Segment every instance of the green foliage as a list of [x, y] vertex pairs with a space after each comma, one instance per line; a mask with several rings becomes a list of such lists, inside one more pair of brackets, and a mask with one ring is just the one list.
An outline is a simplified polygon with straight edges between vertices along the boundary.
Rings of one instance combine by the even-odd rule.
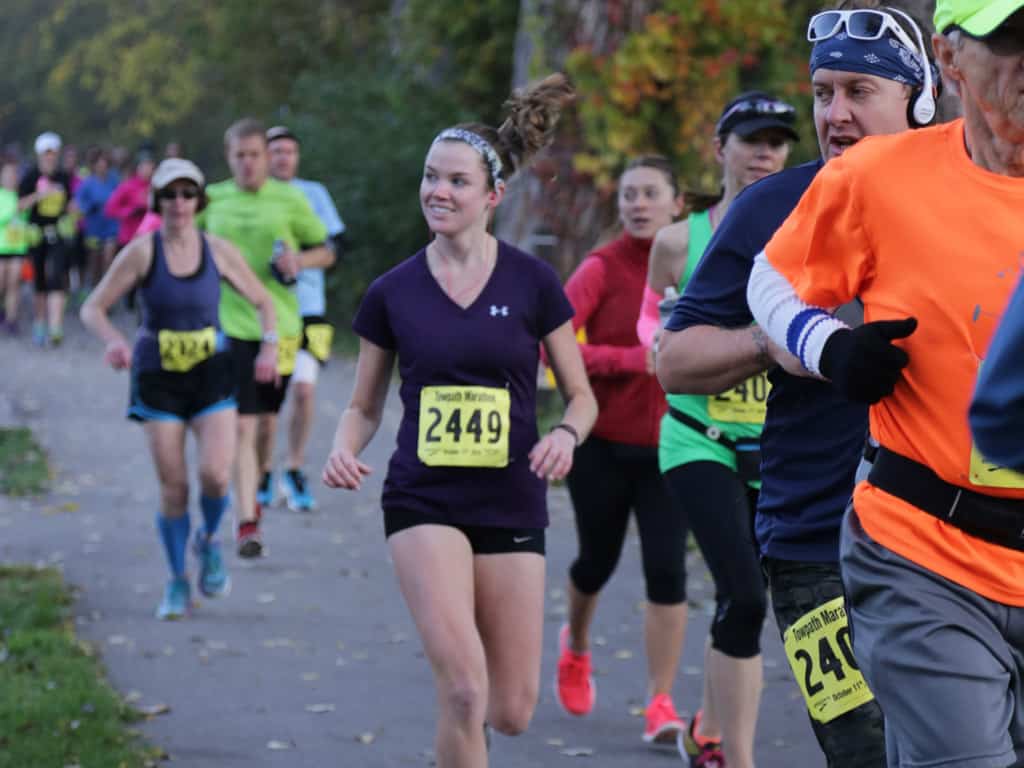
[[723, 106], [735, 93], [758, 85], [792, 97], [806, 76], [806, 56], [795, 59], [786, 52], [799, 49], [793, 46], [792, 17], [781, 0], [665, 0], [657, 11], [647, 16], [641, 29], [627, 35], [615, 50], [605, 55], [583, 45], [568, 56], [567, 67], [579, 89], [578, 107], [583, 146], [574, 159], [575, 170], [593, 178], [600, 189], [610, 189], [626, 161], [637, 154], [655, 152], [673, 159], [681, 178], [696, 182], [695, 186], [711, 190], [718, 184], [711, 130]]
[[403, 59], [414, 66], [420, 77], [446, 91], [457, 95], [458, 100], [475, 119], [494, 124], [498, 121], [501, 104], [512, 82], [513, 52], [520, 3], [509, 0], [482, 0], [469, 4], [456, 0], [409, 0], [402, 16], [404, 39]]
[[73, 764], [141, 768], [157, 756], [153, 750], [144, 748], [128, 731], [126, 724], [138, 715], [123, 703], [104, 680], [89, 649], [75, 638], [66, 614], [71, 599], [57, 571], [0, 566], [0, 768], [23, 768], [27, 766], [57, 766]]
[[36, 443], [30, 431], [25, 428], [2, 428], [0, 432], [0, 493], [11, 495], [26, 495], [40, 493], [46, 489], [50, 479], [50, 471], [47, 463], [45, 451]]

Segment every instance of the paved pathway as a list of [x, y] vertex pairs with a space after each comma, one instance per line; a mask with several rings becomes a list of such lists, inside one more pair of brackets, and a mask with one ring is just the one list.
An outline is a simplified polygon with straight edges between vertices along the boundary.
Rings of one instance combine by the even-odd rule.
[[[228, 557], [235, 587], [227, 600], [203, 603], [188, 621], [161, 624], [152, 617], [166, 569], [153, 529], [158, 490], [140, 428], [124, 419], [128, 378], [103, 367], [98, 346], [72, 320], [63, 349], [37, 350], [23, 340], [0, 339], [4, 375], [0, 398], [0, 417], [30, 425], [50, 453], [56, 476], [51, 494], [31, 501], [0, 498], [0, 561], [57, 564], [79, 591], [74, 611], [79, 633], [99, 648], [113, 685], [141, 706], [167, 704], [171, 710], [141, 725], [146, 737], [166, 750], [172, 765], [202, 768], [359, 766], [368, 768], [431, 765], [433, 698], [429, 670], [393, 577], [379, 519], [379, 485], [398, 420], [395, 402], [367, 456], [378, 472], [360, 495], [331, 492], [317, 484], [320, 511], [302, 516], [278, 507], [265, 516], [269, 557], [252, 564]], [[549, 573], [542, 697], [529, 733], [515, 739], [494, 738], [492, 766], [514, 768], [541, 766], [664, 766], [681, 764], [674, 751], [654, 751], [641, 743], [644, 666], [641, 641], [643, 587], [636, 538], [631, 534], [622, 562], [599, 607], [595, 627], [598, 705], [590, 718], [573, 720], [560, 712], [551, 693], [556, 632], [565, 614], [564, 576], [576, 543], [565, 489], [550, 492]], [[757, 747], [760, 768], [823, 764], [771, 623], [765, 630], [766, 683]], [[712, 591], [705, 569], [695, 556], [691, 564], [692, 620], [676, 694], [679, 707], [692, 710], [701, 690], [701, 659]], [[319, 468], [352, 385], [353, 364], [339, 360], [324, 372], [310, 466]]]

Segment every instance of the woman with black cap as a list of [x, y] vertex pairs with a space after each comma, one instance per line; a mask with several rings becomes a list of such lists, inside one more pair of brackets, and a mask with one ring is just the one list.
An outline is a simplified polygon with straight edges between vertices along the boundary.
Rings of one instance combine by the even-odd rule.
[[[659, 465], [681, 513], [685, 513], [715, 583], [716, 608], [705, 656], [703, 704], [680, 741], [693, 766], [729, 764], [730, 768], [752, 768], [754, 735], [762, 682], [759, 638], [766, 610], [765, 584], [760, 570], [752, 526], [758, 486], [759, 444], [769, 385], [763, 372], [729, 391], [716, 395], [668, 395], [669, 409], [660, 426]], [[757, 91], [740, 94], [726, 105], [715, 127], [714, 150], [724, 172], [719, 195], [690, 197], [691, 213], [685, 220], [660, 230], [652, 247], [639, 334], [642, 340], [651, 340], [657, 327], [657, 304], [669, 287], [682, 293], [713, 234], [734, 199], [747, 186], [784, 168], [791, 142], [796, 140], [794, 107], [766, 93]]]
[[[225, 279], [259, 309], [265, 339], [275, 336], [275, 316], [271, 299], [236, 248], [225, 240], [197, 231], [195, 216], [205, 203], [204, 176], [192, 162], [179, 158], [164, 160], [153, 174], [149, 204], [162, 215], [161, 228], [149, 235], [137, 237], [117, 255], [110, 269], [82, 307], [81, 317], [86, 326], [107, 345], [103, 359], [115, 369], [131, 369], [130, 418], [143, 423], [161, 487], [161, 506], [156, 523], [172, 574], [156, 614], [159, 619], [183, 618], [192, 602], [184, 557], [191, 531], [187, 509], [189, 486], [185, 452], [186, 434], [190, 428], [198, 442], [200, 503], [204, 524], [196, 533], [192, 547], [199, 561], [198, 588], [207, 597], [225, 596], [231, 586], [215, 535], [228, 503], [228, 488], [235, 454], [236, 422], [233, 366], [218, 319], [221, 279]], [[142, 302], [142, 323], [132, 346], [108, 319], [108, 310], [118, 299], [136, 287]], [[266, 342], [255, 363], [257, 379], [272, 380], [276, 374], [276, 343]]]

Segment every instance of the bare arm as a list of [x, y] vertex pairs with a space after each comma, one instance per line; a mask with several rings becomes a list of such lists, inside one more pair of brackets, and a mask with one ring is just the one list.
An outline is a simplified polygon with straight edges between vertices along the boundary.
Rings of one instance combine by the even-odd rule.
[[105, 358], [116, 369], [130, 366], [130, 349], [124, 336], [110, 321], [108, 315], [110, 307], [142, 280], [149, 269], [152, 256], [151, 237], [144, 237], [135, 240], [119, 252], [109, 269], [83, 305], [80, 311], [80, 317], [84, 325], [106, 345]]
[[[566, 408], [561, 424], [567, 425], [578, 437], [579, 442], [585, 440], [596, 420], [598, 411], [597, 403], [592, 392], [578, 344], [577, 344], [570, 320], [547, 335], [542, 341], [560, 390], [566, 402]], [[571, 468], [573, 451], [577, 444], [577, 438], [566, 429], [556, 429], [543, 436], [530, 452], [531, 468], [538, 476], [551, 480], [564, 478]]]
[[659, 381], [666, 392], [674, 394], [717, 394], [730, 389], [773, 364], [769, 341], [763, 330], [756, 326], [733, 329], [722, 328], [709, 325], [690, 326], [678, 332], [664, 331], [660, 340], [656, 364], [656, 371]]
[[322, 478], [327, 487], [359, 490], [362, 479], [373, 470], [357, 458], [376, 433], [381, 421], [395, 358], [395, 353], [361, 338], [354, 389], [349, 405], [342, 414], [336, 431], [332, 450], [327, 460]]
[[332, 267], [337, 259], [334, 250], [326, 244], [322, 244], [308, 249], [301, 250], [299, 253], [300, 269], [326, 269]]
[[686, 267], [689, 238], [688, 221], [684, 220], [664, 227], [657, 232], [650, 250], [647, 281], [650, 288], [661, 297], [668, 287], [677, 287]]

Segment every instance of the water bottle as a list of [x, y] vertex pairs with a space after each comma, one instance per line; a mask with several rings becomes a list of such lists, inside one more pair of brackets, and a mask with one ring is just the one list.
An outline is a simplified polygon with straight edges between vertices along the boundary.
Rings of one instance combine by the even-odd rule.
[[287, 251], [287, 244], [282, 239], [276, 239], [273, 244], [272, 257], [270, 261], [270, 270], [276, 280], [283, 285], [290, 286], [296, 284], [296, 278], [284, 275], [277, 265], [277, 259]]

